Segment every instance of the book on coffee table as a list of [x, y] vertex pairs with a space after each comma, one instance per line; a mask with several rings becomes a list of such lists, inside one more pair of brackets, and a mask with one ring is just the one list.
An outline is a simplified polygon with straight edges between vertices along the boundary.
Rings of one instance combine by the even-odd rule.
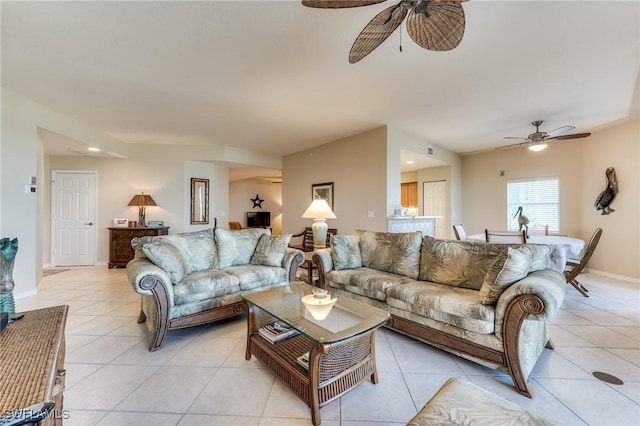
[[300, 332], [286, 323], [280, 321], [276, 321], [276, 322], [268, 324], [260, 328], [258, 332], [261, 336], [270, 342], [274, 344], [280, 341], [288, 338], [298, 334]]
[[306, 352], [300, 356], [296, 358], [297, 363], [301, 366], [307, 370], [309, 369], [309, 352]]

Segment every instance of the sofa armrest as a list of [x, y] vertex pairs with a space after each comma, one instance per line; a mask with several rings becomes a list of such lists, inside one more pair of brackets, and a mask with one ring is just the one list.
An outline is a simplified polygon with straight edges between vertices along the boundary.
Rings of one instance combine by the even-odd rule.
[[312, 258], [312, 262], [316, 267], [318, 271], [318, 278], [319, 282], [318, 286], [325, 289], [325, 274], [330, 271], [334, 268], [332, 260], [331, 251], [330, 247], [325, 249], [315, 250]]
[[506, 307], [518, 296], [526, 294], [533, 294], [539, 297], [544, 305], [542, 311], [538, 314], [530, 314], [526, 319], [545, 320], [554, 315], [561, 305], [564, 299], [566, 291], [566, 281], [564, 277], [560, 272], [550, 269], [540, 270], [529, 274], [524, 278], [508, 287], [501, 295], [496, 307], [496, 319], [506, 311]]
[[295, 281], [298, 267], [303, 264], [305, 260], [304, 253], [300, 250], [287, 247], [285, 254], [283, 258], [281, 266], [287, 271], [289, 281]]
[[174, 306], [173, 284], [171, 282], [170, 276], [161, 268], [152, 263], [148, 258], [135, 258], [126, 265], [126, 272], [128, 280], [131, 285], [136, 292], [142, 295], [154, 295], [152, 288], [157, 285], [161, 285], [165, 288], [161, 293], [166, 295], [168, 307]]

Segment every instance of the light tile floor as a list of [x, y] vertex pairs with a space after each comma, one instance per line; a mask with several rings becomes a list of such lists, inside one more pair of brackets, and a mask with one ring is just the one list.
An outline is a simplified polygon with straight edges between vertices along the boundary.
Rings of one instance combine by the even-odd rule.
[[[258, 361], [244, 359], [246, 325], [244, 316], [208, 325], [170, 332], [160, 350], [150, 353], [147, 348], [151, 334], [147, 326], [136, 323], [140, 299], [128, 284], [124, 270], [101, 267], [79, 267], [43, 278], [37, 295], [17, 301], [17, 311], [68, 303], [70, 310], [66, 331], [67, 338], [65, 407], [70, 412], [64, 425], [311, 425], [309, 409]], [[579, 278], [589, 288], [591, 297], [585, 299], [570, 286], [561, 309], [552, 319], [551, 330], [556, 349], [544, 351], [531, 376], [536, 395], [531, 400], [514, 392], [509, 377], [385, 329], [378, 333], [376, 351], [380, 382], [376, 385], [367, 382], [321, 409], [322, 425], [403, 425], [414, 415], [450, 376], [463, 377], [517, 403], [570, 425], [640, 425], [640, 292], [639, 285], [585, 273]], [[624, 380], [624, 386], [603, 383], [592, 376], [593, 371], [605, 371]]]

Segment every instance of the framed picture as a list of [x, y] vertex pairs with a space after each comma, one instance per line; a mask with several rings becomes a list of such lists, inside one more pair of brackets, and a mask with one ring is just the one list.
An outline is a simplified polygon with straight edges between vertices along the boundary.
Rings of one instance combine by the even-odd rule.
[[334, 185], [332, 181], [328, 183], [312, 184], [312, 200], [317, 199], [324, 199], [329, 205], [332, 210], [334, 210]]
[[128, 227], [128, 222], [129, 222], [127, 218], [114, 218], [113, 221], [113, 226], [116, 227]]
[[149, 226], [160, 226], [160, 227], [164, 226], [164, 221], [160, 220], [150, 220], [148, 223]]

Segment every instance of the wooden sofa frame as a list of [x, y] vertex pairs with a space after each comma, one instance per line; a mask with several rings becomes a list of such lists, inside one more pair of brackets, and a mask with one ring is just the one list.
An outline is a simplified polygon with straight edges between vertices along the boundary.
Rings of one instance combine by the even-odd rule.
[[[160, 348], [168, 331], [200, 325], [235, 316], [247, 312], [247, 308], [244, 300], [227, 305], [222, 306], [196, 313], [172, 319], [169, 319], [169, 299], [166, 287], [162, 284], [161, 280], [153, 276], [147, 276], [142, 278], [139, 285], [143, 289], [151, 291], [155, 300], [157, 309], [157, 318], [155, 335], [149, 347], [152, 352]], [[295, 281], [297, 272], [298, 262], [293, 262], [289, 271], [288, 281]], [[137, 323], [143, 323], [147, 320], [147, 316], [141, 308]]]

